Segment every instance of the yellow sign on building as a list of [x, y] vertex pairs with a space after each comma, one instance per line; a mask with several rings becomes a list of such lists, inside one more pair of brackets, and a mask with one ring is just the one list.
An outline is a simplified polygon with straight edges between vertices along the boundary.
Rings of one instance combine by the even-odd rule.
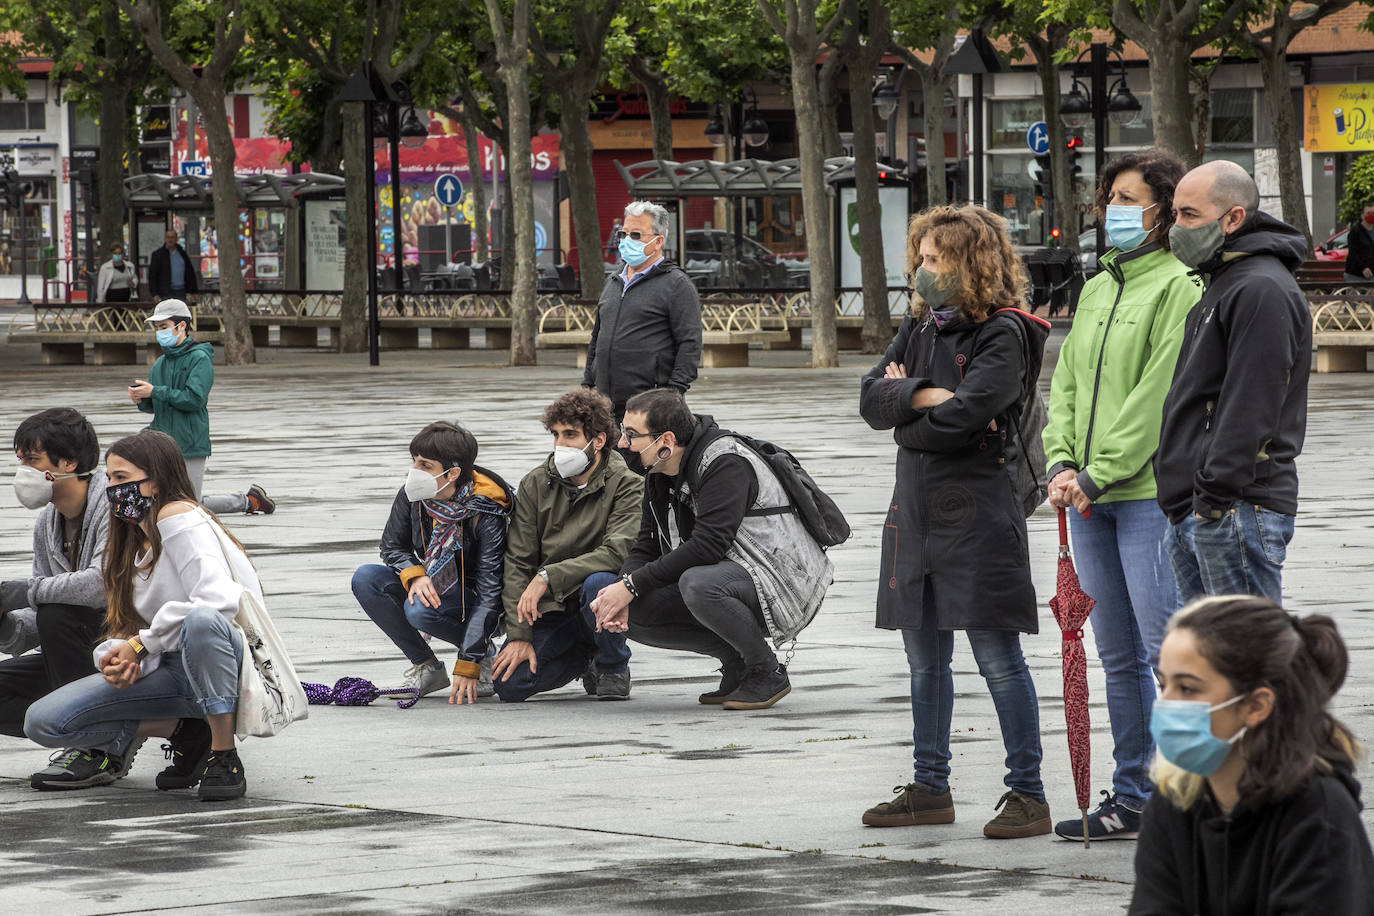
[[1374, 83], [1360, 84], [1330, 84], [1305, 86], [1304, 125], [1304, 148], [1311, 152], [1374, 151]]

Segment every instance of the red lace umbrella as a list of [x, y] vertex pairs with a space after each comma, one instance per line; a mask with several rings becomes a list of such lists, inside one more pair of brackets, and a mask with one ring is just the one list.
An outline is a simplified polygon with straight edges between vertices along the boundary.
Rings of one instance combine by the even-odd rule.
[[1087, 815], [1090, 787], [1090, 723], [1085, 651], [1083, 645], [1083, 626], [1096, 602], [1082, 590], [1070, 553], [1066, 510], [1060, 507], [1058, 514], [1060, 541], [1057, 569], [1056, 593], [1049, 603], [1062, 634], [1062, 665], [1064, 704], [1068, 743], [1078, 805], [1082, 814], [1084, 845], [1089, 846]]

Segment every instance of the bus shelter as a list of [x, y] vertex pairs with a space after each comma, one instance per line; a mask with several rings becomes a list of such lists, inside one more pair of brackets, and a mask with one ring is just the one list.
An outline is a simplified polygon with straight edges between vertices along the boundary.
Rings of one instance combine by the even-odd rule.
[[[344, 178], [319, 172], [284, 175], [258, 174], [233, 176], [239, 203], [237, 228], [241, 251], [240, 264], [247, 290], [298, 289], [342, 289], [344, 249], [343, 224]], [[124, 183], [124, 199], [131, 216], [131, 258], [139, 267], [141, 280], [146, 282], [149, 257], [163, 243], [166, 231], [176, 229], [198, 272], [202, 290], [215, 290], [223, 268], [218, 255], [219, 228], [215, 224], [213, 201], [214, 175], [142, 175], [130, 176]]]

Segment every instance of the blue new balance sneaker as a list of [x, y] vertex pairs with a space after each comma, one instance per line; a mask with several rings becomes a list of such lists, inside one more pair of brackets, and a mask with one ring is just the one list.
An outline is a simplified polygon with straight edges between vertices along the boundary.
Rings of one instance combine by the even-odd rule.
[[[1086, 817], [1089, 841], [1124, 839], [1137, 839], [1140, 827], [1141, 812], [1129, 807], [1107, 790], [1103, 790], [1104, 801]], [[1062, 839], [1083, 841], [1083, 821], [1081, 817], [1057, 822], [1054, 832]]]

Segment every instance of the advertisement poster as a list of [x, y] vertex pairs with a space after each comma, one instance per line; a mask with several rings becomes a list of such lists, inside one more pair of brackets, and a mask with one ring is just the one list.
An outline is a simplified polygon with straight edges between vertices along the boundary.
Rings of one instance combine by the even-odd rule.
[[[881, 207], [885, 273], [888, 287], [905, 287], [903, 269], [908, 218], [908, 189], [904, 187], [879, 187], [879, 203]], [[843, 238], [839, 242], [839, 284], [841, 288], [854, 289], [862, 286], [856, 194], [853, 186], [841, 186], [837, 188]]]
[[312, 290], [342, 290], [344, 281], [345, 238], [344, 231], [345, 202], [341, 201], [305, 200], [303, 206], [305, 237], [305, 288]]
[[1374, 151], [1374, 83], [1359, 84], [1339, 84], [1309, 85], [1304, 87], [1304, 148], [1309, 152]]

